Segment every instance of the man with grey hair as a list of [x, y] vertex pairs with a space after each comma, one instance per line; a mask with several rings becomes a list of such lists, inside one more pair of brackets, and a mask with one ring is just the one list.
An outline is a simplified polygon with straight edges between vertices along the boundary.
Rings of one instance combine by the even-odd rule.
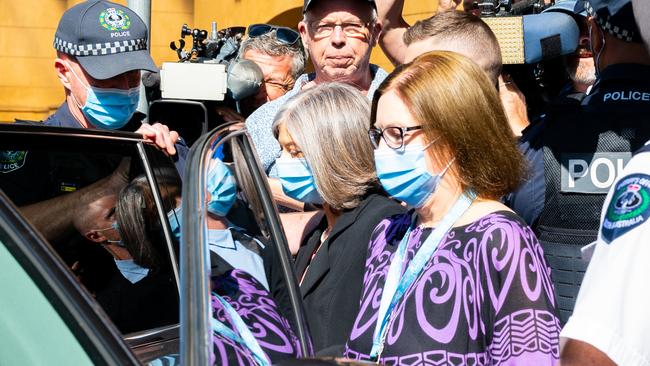
[[[248, 37], [242, 43], [239, 49], [238, 58], [254, 61], [263, 72], [263, 83], [256, 94], [241, 101], [240, 105], [243, 116], [248, 116], [265, 103], [277, 99], [292, 89], [297, 78], [303, 73], [304, 69], [306, 56], [300, 40], [300, 34], [293, 29], [267, 24], [254, 24], [248, 27]], [[243, 121], [243, 117], [226, 107], [218, 107], [217, 112], [223, 117], [226, 122], [235, 121]]]
[[315, 68], [315, 74], [301, 74], [292, 90], [280, 98], [264, 105], [251, 115], [246, 122], [248, 130], [252, 137], [264, 168], [268, 171], [280, 153], [280, 147], [272, 132], [272, 122], [277, 111], [288, 99], [302, 90], [321, 83], [335, 81], [344, 82], [354, 86], [370, 99], [375, 90], [387, 75], [385, 71], [370, 63], [370, 54], [378, 39], [382, 26], [377, 20], [375, 0], [331, 0], [327, 1], [317, 0], [306, 0], [303, 9], [304, 18], [298, 25], [299, 32]]

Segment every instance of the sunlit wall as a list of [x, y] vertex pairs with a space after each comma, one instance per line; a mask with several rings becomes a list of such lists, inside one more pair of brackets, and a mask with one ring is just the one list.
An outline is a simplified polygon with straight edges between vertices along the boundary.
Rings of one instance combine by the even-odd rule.
[[[0, 0], [0, 54], [0, 70], [4, 70], [0, 78], [0, 121], [11, 121], [15, 119], [42, 120], [59, 107], [64, 98], [63, 89], [56, 77], [53, 65], [55, 54], [52, 44], [56, 27], [61, 14], [68, 8], [80, 2], [76, 0]], [[186, 22], [190, 27], [209, 29], [212, 21], [216, 21], [219, 28], [256, 23], [270, 23], [294, 27], [302, 17], [301, 10], [303, 2], [296, 0], [152, 0], [151, 52], [156, 64], [176, 60], [176, 54], [169, 49], [169, 42], [179, 38], [181, 25]], [[436, 8], [437, 0], [427, 1], [407, 0], [405, 15], [409, 22], [430, 16]], [[389, 70], [393, 68], [379, 48], [374, 51], [372, 61]], [[121, 0], [117, 3], [126, 4], [126, 0]]]

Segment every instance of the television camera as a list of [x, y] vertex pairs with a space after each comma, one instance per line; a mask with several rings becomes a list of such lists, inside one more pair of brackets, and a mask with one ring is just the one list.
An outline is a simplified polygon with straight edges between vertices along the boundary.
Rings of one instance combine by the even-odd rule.
[[240, 101], [257, 93], [262, 83], [263, 74], [260, 68], [252, 61], [237, 58], [246, 27], [231, 27], [217, 31], [216, 22], [212, 22], [211, 31], [190, 28], [186, 23], [182, 25], [179, 40], [170, 42], [170, 49], [176, 53], [178, 62], [164, 62], [159, 73], [148, 73], [143, 76], [143, 83], [147, 90], [147, 97], [150, 104], [149, 119], [163, 122], [180, 133], [190, 145], [200, 136], [223, 122], [214, 110], [218, 106], [228, 106], [241, 114]]
[[495, 34], [500, 45], [505, 73], [509, 74], [524, 94], [526, 98], [529, 115], [531, 121], [544, 113], [549, 102], [557, 95], [567, 82], [563, 56], [572, 54], [578, 47], [580, 31], [576, 22], [570, 15], [559, 12], [541, 12], [553, 4], [546, 4], [544, 0], [473, 0], [473, 8], [480, 10], [481, 19], [488, 24]]

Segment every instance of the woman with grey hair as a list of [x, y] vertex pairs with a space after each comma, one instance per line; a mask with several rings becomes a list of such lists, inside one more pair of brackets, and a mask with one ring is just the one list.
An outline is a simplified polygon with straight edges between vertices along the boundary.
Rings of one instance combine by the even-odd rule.
[[277, 174], [285, 194], [300, 201], [322, 207], [324, 216], [319, 225], [304, 239], [296, 257], [295, 265], [315, 350], [323, 354], [341, 354], [342, 348], [351, 330], [355, 314], [358, 310], [366, 254], [372, 229], [384, 218], [405, 211], [398, 203], [388, 198], [381, 189], [375, 173], [373, 150], [368, 138], [370, 108], [368, 100], [353, 87], [339, 83], [319, 84], [302, 92], [286, 103], [276, 115], [274, 128], [282, 149], [282, 156], [276, 160]]

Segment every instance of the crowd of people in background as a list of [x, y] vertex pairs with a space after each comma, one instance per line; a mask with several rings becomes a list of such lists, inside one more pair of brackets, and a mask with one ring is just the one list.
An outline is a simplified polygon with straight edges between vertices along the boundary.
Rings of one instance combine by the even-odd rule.
[[[547, 102], [540, 116], [528, 116], [525, 94], [504, 71], [499, 43], [492, 29], [471, 11], [469, 1], [440, 1], [437, 14], [410, 25], [403, 19], [404, 0], [304, 0], [303, 19], [293, 29], [260, 23], [250, 27], [237, 57], [255, 62], [265, 75], [259, 92], [243, 101], [239, 112], [222, 106], [214, 111], [226, 122], [242, 122], [254, 144], [289, 238], [296, 276], [315, 354], [396, 365], [454, 364], [497, 365], [650, 365], [650, 318], [644, 313], [650, 304], [647, 286], [650, 228], [650, 122], [650, 60], [647, 4], [638, 0], [557, 0], [543, 12], [568, 14], [580, 32], [577, 50], [563, 57], [567, 85]], [[139, 133], [173, 158], [175, 165], [163, 178], [165, 210], [177, 240], [181, 232], [180, 181], [188, 148], [178, 133], [136, 111], [141, 70], [158, 71], [146, 49], [148, 28], [129, 8], [102, 0], [91, 0], [71, 7], [61, 18], [55, 37], [55, 72], [65, 90], [65, 103], [43, 123], [48, 126], [130, 131]], [[50, 241], [61, 237], [71, 226], [89, 241], [101, 244], [112, 256], [118, 269], [108, 290], [95, 297], [123, 333], [179, 320], [174, 304], [159, 301], [176, 293], [171, 267], [162, 257], [162, 243], [152, 193], [143, 176], [127, 180], [123, 162], [107, 178], [79, 191], [45, 202], [20, 205], [23, 213]], [[210, 162], [207, 186], [212, 273], [213, 363], [267, 365], [302, 354], [288, 312], [286, 288], [278, 284], [277, 261], [266, 239], [225, 218], [240, 204], [241, 176], [222, 161], [223, 154]], [[105, 9], [130, 17], [130, 33], [115, 41], [93, 20]], [[390, 73], [369, 62], [372, 51], [378, 44], [396, 68]], [[133, 317], [137, 306], [157, 309], [146, 317]], [[304, 73], [309, 60], [314, 72]], [[236, 255], [221, 251], [227, 245]]]

